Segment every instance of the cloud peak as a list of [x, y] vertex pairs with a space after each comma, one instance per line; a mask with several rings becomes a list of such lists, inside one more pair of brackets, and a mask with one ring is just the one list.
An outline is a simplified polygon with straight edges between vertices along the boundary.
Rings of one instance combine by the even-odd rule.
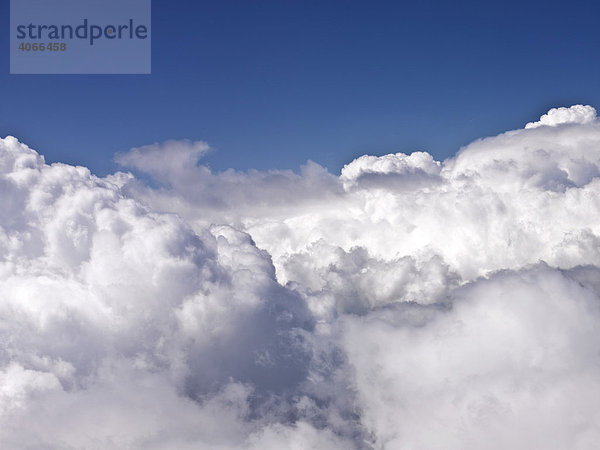
[[581, 104], [568, 107], [551, 108], [546, 114], [541, 116], [539, 121], [535, 122], [530, 122], [526, 124], [525, 128], [536, 128], [542, 126], [556, 126], [566, 124], [587, 124], [596, 120], [596, 109], [588, 105], [579, 105]]

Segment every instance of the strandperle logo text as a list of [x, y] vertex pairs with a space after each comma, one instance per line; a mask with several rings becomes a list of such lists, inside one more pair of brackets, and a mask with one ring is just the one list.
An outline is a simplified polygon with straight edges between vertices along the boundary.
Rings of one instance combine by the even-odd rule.
[[151, 74], [151, 48], [152, 36], [151, 13], [151, 0], [10, 0], [10, 74]]
[[94, 41], [102, 39], [148, 39], [148, 27], [142, 24], [136, 24], [132, 18], [127, 23], [115, 25], [111, 24], [106, 25], [90, 24], [88, 19], [83, 19], [82, 23], [78, 25], [46, 25], [29, 23], [17, 25], [17, 39], [22, 40], [72, 40], [74, 39], [87, 40], [92, 47], [94, 45]]

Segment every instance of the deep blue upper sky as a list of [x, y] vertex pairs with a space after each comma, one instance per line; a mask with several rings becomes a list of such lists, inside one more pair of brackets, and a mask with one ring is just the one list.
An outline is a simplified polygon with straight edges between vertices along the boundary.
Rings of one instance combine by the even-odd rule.
[[154, 0], [152, 14], [152, 75], [105, 76], [45, 75], [9, 75], [9, 0], [2, 0], [0, 44], [4, 55], [0, 69], [0, 136], [14, 135], [45, 155], [49, 162], [60, 161], [85, 165], [101, 175], [115, 170], [112, 154], [134, 147], [168, 139], [204, 140], [217, 150], [205, 159], [212, 168], [296, 168], [310, 158], [335, 172], [357, 155], [424, 150], [443, 160], [474, 139], [521, 127], [551, 107], [585, 103], [600, 107], [600, 2], [594, 1], [384, 1], [192, 1]]

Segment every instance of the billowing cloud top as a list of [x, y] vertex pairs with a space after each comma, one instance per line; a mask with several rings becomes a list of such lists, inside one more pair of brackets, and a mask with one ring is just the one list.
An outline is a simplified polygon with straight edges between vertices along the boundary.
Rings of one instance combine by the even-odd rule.
[[430, 178], [439, 176], [441, 167], [440, 163], [434, 160], [432, 156], [424, 152], [415, 152], [410, 155], [406, 155], [401, 153], [384, 155], [380, 157], [365, 155], [344, 166], [340, 178], [346, 190], [359, 184], [381, 185], [383, 189], [395, 182], [414, 190], [419, 181], [430, 182]]
[[311, 161], [297, 173], [290, 171], [213, 172], [200, 163], [209, 146], [203, 142], [174, 141], [137, 148], [115, 158], [124, 166], [153, 177], [153, 188], [124, 172], [98, 179], [87, 168], [45, 163], [43, 157], [14, 138], [0, 139], [0, 443], [3, 448], [163, 448], [296, 448], [593, 449], [600, 437], [600, 296], [600, 125], [592, 106], [553, 109], [526, 128], [473, 142], [448, 161], [438, 162], [425, 152], [361, 157], [346, 165], [338, 177]]
[[525, 128], [535, 128], [541, 126], [555, 126], [565, 124], [587, 124], [596, 120], [596, 109], [588, 105], [575, 105], [568, 108], [564, 107], [556, 108], [552, 108], [548, 113], [541, 116], [539, 121], [526, 124]]

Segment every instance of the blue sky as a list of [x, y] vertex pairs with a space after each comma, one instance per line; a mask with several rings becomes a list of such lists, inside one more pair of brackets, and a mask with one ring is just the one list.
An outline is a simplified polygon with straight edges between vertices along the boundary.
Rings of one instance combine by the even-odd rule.
[[46, 156], [47, 160], [86, 165], [99, 175], [117, 170], [111, 156], [133, 147], [170, 139], [205, 140], [216, 150], [204, 160], [217, 171], [230, 167], [238, 169], [296, 168], [310, 158], [335, 172], [358, 155], [424, 150], [443, 160], [471, 140], [522, 126], [552, 107], [583, 103], [600, 106], [600, 5], [592, 1], [568, 2], [473, 2], [259, 1], [184, 2], [155, 0], [152, 12], [152, 75], [9, 75], [9, 1], [3, 0], [0, 12], [4, 31], [0, 36], [0, 48], [4, 49], [0, 78], [0, 135], [13, 134]]

